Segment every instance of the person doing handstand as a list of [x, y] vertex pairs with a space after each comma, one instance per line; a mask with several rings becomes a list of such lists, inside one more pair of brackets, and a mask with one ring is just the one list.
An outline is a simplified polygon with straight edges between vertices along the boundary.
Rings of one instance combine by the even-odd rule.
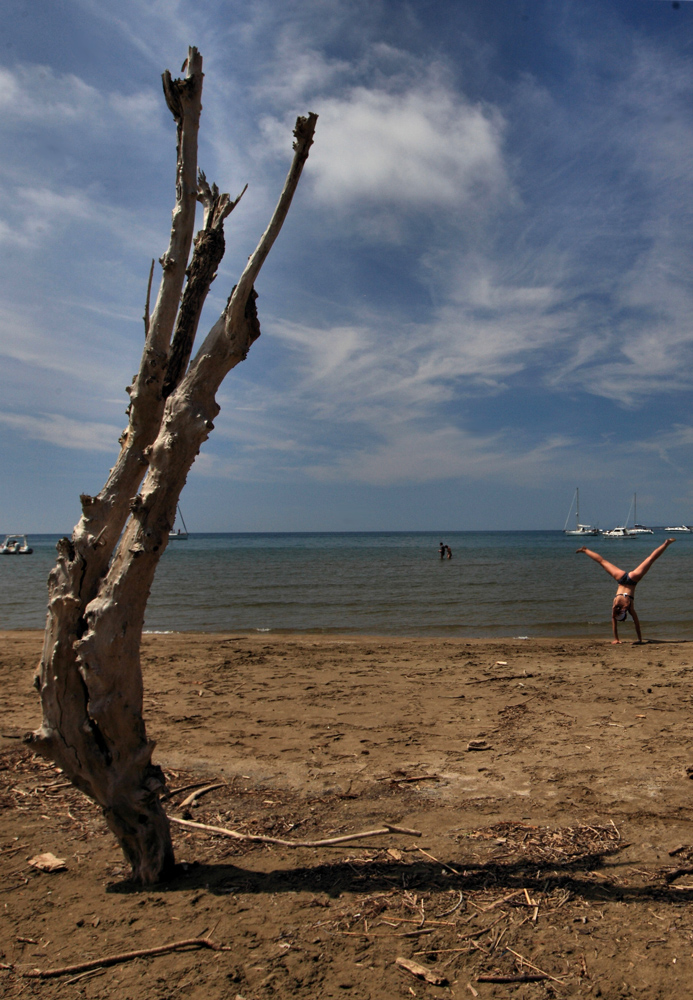
[[618, 623], [626, 620], [628, 614], [632, 616], [639, 643], [643, 643], [639, 620], [634, 608], [634, 591], [637, 584], [648, 571], [656, 560], [676, 539], [668, 538], [663, 544], [656, 549], [637, 567], [629, 573], [622, 570], [605, 559], [599, 554], [583, 546], [577, 549], [575, 553], [584, 553], [601, 565], [606, 572], [616, 580], [618, 585], [612, 608], [612, 625], [614, 638], [611, 644], [617, 644], [621, 642], [618, 637]]

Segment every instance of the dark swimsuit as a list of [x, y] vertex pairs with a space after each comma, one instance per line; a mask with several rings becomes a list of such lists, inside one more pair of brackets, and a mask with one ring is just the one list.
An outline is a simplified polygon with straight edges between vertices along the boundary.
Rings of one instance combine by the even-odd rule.
[[631, 580], [628, 571], [617, 581], [618, 585], [625, 586], [633, 586], [637, 585]]

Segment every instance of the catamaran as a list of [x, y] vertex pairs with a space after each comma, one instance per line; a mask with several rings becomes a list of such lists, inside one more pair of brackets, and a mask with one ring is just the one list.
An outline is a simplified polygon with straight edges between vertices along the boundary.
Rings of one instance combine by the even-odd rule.
[[[573, 536], [594, 536], [599, 535], [599, 528], [579, 523], [579, 488], [576, 488], [565, 523], [563, 531], [566, 535]], [[574, 529], [568, 529], [567, 525], [573, 509], [573, 504], [575, 504], [576, 512], [576, 523]]]

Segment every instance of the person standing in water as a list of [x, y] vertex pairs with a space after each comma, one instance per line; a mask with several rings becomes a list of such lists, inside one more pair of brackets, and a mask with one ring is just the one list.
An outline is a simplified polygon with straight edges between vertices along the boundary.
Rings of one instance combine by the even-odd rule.
[[584, 553], [601, 565], [604, 570], [617, 581], [618, 586], [612, 607], [612, 626], [614, 638], [611, 644], [621, 644], [618, 635], [618, 623], [626, 620], [628, 614], [632, 616], [639, 643], [643, 643], [639, 620], [634, 608], [634, 591], [637, 584], [660, 556], [676, 539], [668, 538], [665, 542], [651, 553], [642, 563], [629, 573], [624, 571], [605, 559], [599, 554], [583, 546], [577, 549], [575, 553]]

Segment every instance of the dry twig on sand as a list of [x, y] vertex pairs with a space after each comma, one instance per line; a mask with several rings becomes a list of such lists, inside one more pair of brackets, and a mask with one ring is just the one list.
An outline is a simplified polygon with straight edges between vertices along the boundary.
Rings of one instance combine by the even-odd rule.
[[36, 969], [20, 973], [25, 978], [33, 978], [42, 979], [55, 978], [63, 975], [83, 972], [102, 967], [110, 966], [133, 960], [137, 958], [161, 955], [184, 948], [208, 948], [215, 951], [230, 950], [230, 946], [223, 946], [214, 942], [209, 938], [192, 938], [170, 943], [165, 945], [107, 956], [89, 961], [47, 970], [40, 970]]
[[519, 974], [506, 975], [500, 974], [481, 974], [476, 977], [477, 982], [496, 983], [514, 983], [537, 982], [549, 980], [553, 978], [545, 974], [531, 973], [521, 973]]
[[564, 985], [562, 981], [542, 970], [526, 958], [519, 953], [508, 947], [507, 950], [517, 958], [520, 962], [520, 966], [525, 965], [538, 974], [560, 985]]
[[316, 847], [331, 846], [355, 840], [394, 833], [416, 837], [422, 836], [421, 832], [392, 824], [384, 823], [383, 827], [353, 834], [313, 841], [307, 840], [295, 841], [255, 834], [244, 834], [234, 830], [186, 820], [176, 817], [169, 817], [170, 822], [189, 828], [202, 830], [231, 838], [237, 840], [272, 844], [294, 848], [299, 847]]
[[197, 799], [211, 791], [225, 786], [225, 782], [219, 782], [217, 783], [209, 784], [192, 792], [180, 804], [178, 808], [183, 809], [193, 804]]
[[428, 968], [408, 959], [402, 957], [398, 957], [395, 964], [417, 978], [434, 985], [446, 985], [448, 981], [447, 977], [437, 970]]

